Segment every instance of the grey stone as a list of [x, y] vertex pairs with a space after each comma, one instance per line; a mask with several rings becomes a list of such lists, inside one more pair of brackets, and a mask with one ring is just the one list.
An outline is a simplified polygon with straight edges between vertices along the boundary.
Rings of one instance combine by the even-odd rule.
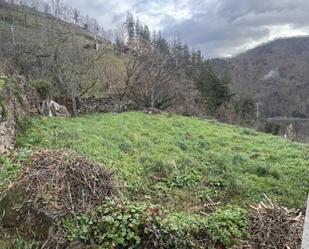
[[305, 222], [303, 235], [302, 244], [302, 249], [309, 249], [309, 197], [308, 195], [307, 209], [306, 211]]

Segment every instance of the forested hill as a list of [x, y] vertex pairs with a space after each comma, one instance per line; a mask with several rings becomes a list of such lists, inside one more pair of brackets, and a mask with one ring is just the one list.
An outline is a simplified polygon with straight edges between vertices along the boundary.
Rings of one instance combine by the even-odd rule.
[[222, 75], [227, 75], [231, 78], [233, 87], [236, 92], [249, 94], [255, 98], [257, 102], [261, 102], [261, 108], [263, 117], [283, 117], [304, 118], [309, 117], [309, 101], [308, 97], [309, 91], [309, 75], [308, 71], [309, 63], [309, 37], [294, 37], [296, 38], [281, 39], [268, 43], [248, 51], [233, 58], [212, 60], [212, 63], [217, 72]]
[[81, 99], [92, 97], [102, 98], [111, 96], [127, 103], [133, 103], [135, 109], [151, 108], [165, 109], [169, 108], [178, 113], [194, 115], [203, 112], [198, 90], [195, 86], [194, 79], [204, 61], [200, 52], [193, 50], [178, 40], [170, 43], [162, 37], [161, 33], [151, 32], [147, 26], [128, 12], [126, 20], [123, 24], [124, 29], [119, 33], [113, 43], [104, 39], [104, 29], [95, 20], [88, 17], [83, 17], [78, 10], [72, 9], [68, 6], [55, 5], [56, 1], [42, 2], [36, 6], [31, 8], [27, 5], [20, 5], [1, 2], [0, 19], [0, 67], [4, 74], [19, 74], [25, 76], [28, 84], [35, 87], [36, 92], [42, 92], [41, 101], [47, 98], [58, 100], [61, 96], [70, 100], [73, 114], [77, 114], [77, 105]]

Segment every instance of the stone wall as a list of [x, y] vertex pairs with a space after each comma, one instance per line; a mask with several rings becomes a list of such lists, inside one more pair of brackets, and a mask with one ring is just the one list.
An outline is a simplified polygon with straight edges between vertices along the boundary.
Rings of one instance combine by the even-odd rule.
[[137, 110], [138, 109], [136, 105], [133, 102], [125, 100], [121, 100], [117, 97], [113, 96], [106, 96], [108, 97], [100, 98], [90, 97], [88, 98], [78, 99], [77, 103], [78, 109], [78, 113], [80, 114], [98, 112], [121, 112]]
[[28, 113], [30, 109], [28, 101], [25, 94], [25, 81], [23, 77], [17, 76], [10, 76], [8, 77], [0, 76], [0, 154], [6, 153], [14, 147], [16, 135], [18, 118], [21, 118]]

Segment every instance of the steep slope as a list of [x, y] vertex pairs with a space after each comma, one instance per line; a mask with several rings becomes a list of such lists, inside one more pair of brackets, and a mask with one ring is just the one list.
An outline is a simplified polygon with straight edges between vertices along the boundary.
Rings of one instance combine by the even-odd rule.
[[[28, 37], [32, 37], [37, 34], [37, 39], [41, 38], [39, 34], [43, 28], [46, 32], [54, 31], [59, 32], [64, 34], [69, 32], [74, 34], [77, 39], [86, 44], [90, 42], [94, 42], [95, 38], [95, 34], [90, 32], [85, 29], [71, 23], [63, 21], [49, 14], [45, 14], [24, 6], [12, 5], [4, 3], [0, 3], [0, 41], [1, 47], [5, 44], [11, 43], [13, 42], [18, 43]], [[108, 40], [98, 37], [98, 43], [110, 43]]]
[[218, 59], [212, 60], [212, 64], [217, 72], [222, 75], [226, 74], [232, 79], [234, 90], [239, 93], [248, 94], [255, 98], [257, 102], [261, 102], [262, 106], [262, 114], [264, 118], [275, 117], [291, 117], [304, 118], [309, 117], [309, 75], [308, 71], [309, 65], [309, 37], [295, 37], [297, 38], [280, 39], [263, 45], [248, 51], [233, 58], [227, 59]]

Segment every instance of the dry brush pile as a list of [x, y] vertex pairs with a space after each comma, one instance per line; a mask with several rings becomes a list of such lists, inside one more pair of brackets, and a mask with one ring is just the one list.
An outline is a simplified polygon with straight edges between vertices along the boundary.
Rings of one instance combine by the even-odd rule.
[[48, 209], [58, 210], [72, 214], [91, 211], [95, 206], [99, 204], [107, 197], [117, 193], [116, 182], [113, 173], [96, 163], [69, 151], [45, 151], [41, 150], [33, 154], [30, 160], [29, 166], [25, 170], [16, 184], [21, 185], [26, 187], [29, 198], [36, 206]]
[[5, 192], [0, 199], [0, 210], [3, 215], [2, 220], [2, 224], [8, 228], [19, 230], [27, 234], [37, 232], [39, 237], [44, 238], [48, 236], [49, 229], [56, 224], [58, 218], [70, 215], [76, 215], [80, 213], [86, 213], [92, 210], [99, 204], [103, 202], [107, 197], [118, 196], [120, 192], [115, 178], [112, 172], [100, 165], [88, 159], [73, 152], [65, 150], [52, 151], [48, 150], [40, 150], [33, 153], [26, 167], [20, 176]]
[[255, 206], [251, 206], [252, 212], [251, 210], [250, 218], [252, 225], [252, 236], [249, 248], [264, 249], [297, 249], [301, 247], [302, 235], [304, 223], [304, 211], [297, 209], [289, 209], [285, 208], [273, 203], [270, 199], [266, 197], [267, 203], [262, 202]]

